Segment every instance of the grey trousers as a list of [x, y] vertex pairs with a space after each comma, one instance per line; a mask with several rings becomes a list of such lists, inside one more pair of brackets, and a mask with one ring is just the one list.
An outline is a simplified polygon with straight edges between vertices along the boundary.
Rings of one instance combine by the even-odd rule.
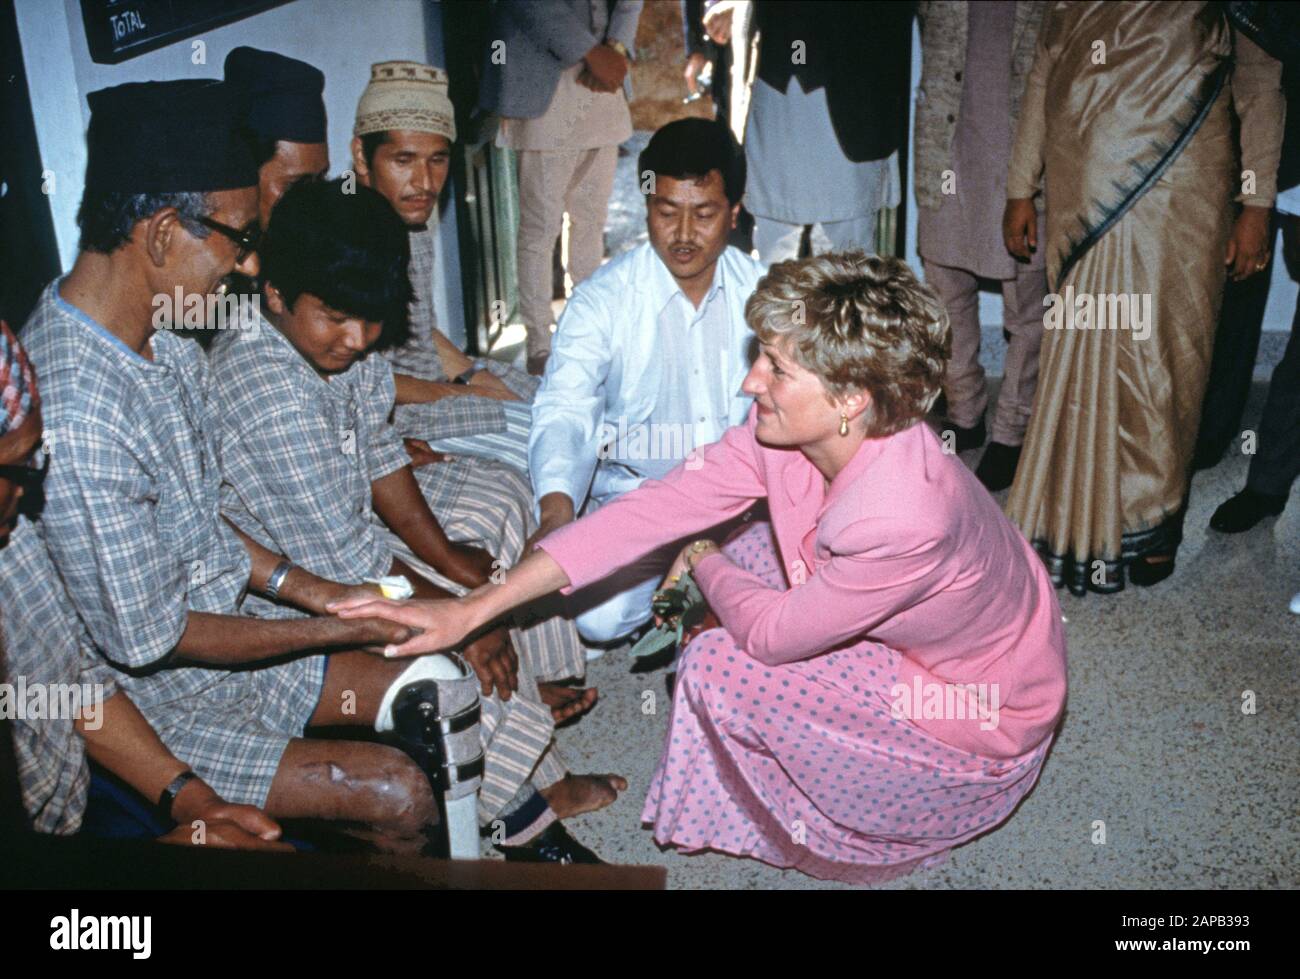
[[[1046, 271], [1020, 268], [1015, 279], [1001, 281], [1004, 309], [1003, 326], [1009, 337], [1003, 380], [992, 423], [992, 439], [1008, 446], [1020, 446], [1024, 440], [1039, 375], [1039, 355], [1043, 333], [1043, 299], [1047, 292]], [[944, 387], [948, 403], [948, 420], [966, 429], [977, 425], [988, 407], [988, 393], [984, 368], [980, 365], [979, 280], [971, 272], [923, 261], [926, 282], [933, 287], [948, 310], [952, 332], [952, 352]]]

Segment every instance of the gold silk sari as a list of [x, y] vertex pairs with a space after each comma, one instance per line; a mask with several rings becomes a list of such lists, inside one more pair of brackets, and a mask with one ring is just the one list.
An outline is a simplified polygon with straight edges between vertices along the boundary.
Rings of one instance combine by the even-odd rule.
[[1013, 152], [1007, 197], [1030, 197], [1042, 185], [1047, 209], [1045, 250], [1050, 290], [1037, 391], [1021, 460], [1005, 510], [1045, 559], [1054, 581], [1076, 591], [1118, 591], [1124, 584], [1123, 564], [1145, 554], [1177, 545], [1225, 275], [1224, 257], [1233, 222], [1238, 169], [1230, 116], [1233, 36], [1216, 3], [1100, 3], [1055, 4], [1044, 22]]

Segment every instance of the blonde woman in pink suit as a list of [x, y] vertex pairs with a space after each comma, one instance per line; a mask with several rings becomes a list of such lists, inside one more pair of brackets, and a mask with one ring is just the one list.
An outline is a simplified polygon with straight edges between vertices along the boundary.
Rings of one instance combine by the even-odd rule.
[[748, 523], [720, 547], [705, 536], [685, 548], [667, 576], [689, 569], [721, 625], [693, 637], [681, 655], [668, 737], [643, 810], [658, 843], [689, 851], [715, 850], [850, 883], [876, 883], [941, 861], [950, 849], [1001, 824], [1035, 783], [1063, 710], [1066, 691], [1065, 645], [1058, 604], [1042, 563], [976, 479], [921, 420], [941, 388], [949, 346], [947, 318], [934, 294], [899, 260], [850, 252], [776, 264], [745, 307], [761, 350], [743, 386], [756, 402], [747, 421], [704, 450], [701, 465], [684, 466], [549, 536], [504, 579], [452, 602], [352, 603], [339, 614], [386, 616], [426, 631], [391, 654], [404, 655], [454, 647], [470, 632], [544, 593], [583, 588], [673, 539], [719, 526], [766, 499], [772, 523]]

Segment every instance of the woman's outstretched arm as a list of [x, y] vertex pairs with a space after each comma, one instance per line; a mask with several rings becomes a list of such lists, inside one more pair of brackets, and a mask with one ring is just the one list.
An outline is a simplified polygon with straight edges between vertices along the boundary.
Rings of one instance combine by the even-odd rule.
[[397, 602], [384, 599], [351, 599], [329, 605], [327, 609], [343, 618], [382, 617], [422, 630], [420, 634], [400, 645], [386, 646], [384, 656], [405, 657], [455, 648], [469, 635], [512, 610], [569, 584], [569, 578], [557, 562], [542, 550], [534, 550], [498, 584], [488, 582], [459, 599]]

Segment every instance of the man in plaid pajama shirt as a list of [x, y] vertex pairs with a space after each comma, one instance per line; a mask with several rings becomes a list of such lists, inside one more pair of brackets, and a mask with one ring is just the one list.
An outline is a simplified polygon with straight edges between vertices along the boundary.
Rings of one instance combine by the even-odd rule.
[[[395, 424], [414, 460], [416, 479], [433, 512], [453, 540], [483, 548], [510, 567], [519, 562], [536, 525], [527, 470], [527, 448], [531, 422], [531, 400], [539, 382], [526, 373], [491, 360], [470, 361], [437, 329], [433, 300], [434, 230], [428, 226], [448, 172], [450, 144], [455, 133], [445, 71], [408, 62], [387, 62], [372, 66], [372, 80], [359, 102], [352, 149], [358, 182], [383, 194], [409, 229], [412, 300], [409, 307], [410, 337], [403, 343], [382, 353], [392, 364], [395, 386]], [[531, 652], [535, 674], [542, 681], [584, 676], [585, 655], [576, 629], [570, 620], [551, 617], [545, 621], [546, 642]], [[545, 689], [549, 702], [590, 706], [595, 697]], [[487, 576], [466, 584], [483, 584]]]
[[[317, 575], [355, 583], [405, 573], [421, 597], [449, 597], [469, 591], [455, 566], [460, 557], [423, 498], [400, 438], [388, 420], [394, 398], [391, 368], [370, 349], [399, 341], [409, 294], [406, 230], [382, 195], [363, 187], [347, 194], [341, 181], [293, 186], [276, 207], [261, 252], [264, 318], [259, 329], [234, 333], [213, 349], [214, 399], [221, 404], [218, 451], [223, 462], [223, 511], [250, 537]], [[468, 644], [462, 652], [483, 684], [486, 769], [479, 799], [479, 821], [485, 827], [504, 812], [510, 815], [538, 793], [547, 804], [531, 827], [535, 837], [554, 819], [611, 803], [617, 793], [610, 776], [570, 776], [551, 745], [553, 720], [537, 686], [530, 651], [538, 646], [538, 626], [510, 631], [522, 654], [515, 658], [501, 626]], [[560, 719], [576, 714], [584, 705], [573, 702], [555, 710]]]
[[287, 844], [274, 842], [280, 833], [276, 823], [252, 807], [228, 804], [166, 749], [125, 692], [117, 688], [113, 670], [96, 655], [50, 560], [41, 526], [35, 519], [44, 469], [43, 423], [34, 369], [12, 331], [0, 320], [0, 529], [0, 684], [0, 720], [12, 717], [16, 768], [26, 825], [41, 833], [70, 834], [80, 830], [86, 810], [89, 781], [88, 754], [149, 799], [167, 799], [167, 814], [180, 825], [163, 838], [169, 842], [195, 843], [194, 820], [202, 821], [204, 845], [287, 850]]
[[[130, 84], [92, 93], [86, 192], [79, 214], [82, 248], [70, 274], [47, 287], [22, 334], [42, 380], [52, 450], [43, 520], [51, 556], [98, 653], [118, 669], [117, 680], [169, 747], [227, 799], [262, 806], [276, 817], [338, 819], [361, 825], [355, 832], [389, 850], [417, 850], [437, 817], [432, 790], [422, 770], [396, 747], [359, 741], [304, 740], [309, 725], [375, 724], [405, 666], [360, 651], [390, 643], [401, 635], [373, 620], [359, 630], [324, 613], [325, 603], [358, 590], [316, 577], [235, 532], [219, 515], [220, 474], [205, 358], [198, 345], [158, 328], [180, 323], [181, 309], [168, 309], [173, 296], [208, 298], [232, 271], [257, 274], [249, 235], [258, 215], [257, 170], [246, 146], [236, 139], [233, 99], [219, 81]], [[247, 590], [262, 592], [320, 617], [277, 621], [238, 614]]]
[[505, 363], [465, 355], [438, 328], [433, 295], [436, 229], [430, 222], [447, 175], [455, 127], [445, 71], [413, 62], [385, 62], [372, 65], [372, 79], [359, 101], [354, 129], [353, 162], [359, 181], [384, 195], [409, 228], [413, 295], [410, 311], [411, 337], [403, 344], [383, 351], [395, 371], [398, 430], [409, 439], [426, 443], [439, 451], [507, 463], [526, 475], [532, 399], [538, 387], [538, 379]]

